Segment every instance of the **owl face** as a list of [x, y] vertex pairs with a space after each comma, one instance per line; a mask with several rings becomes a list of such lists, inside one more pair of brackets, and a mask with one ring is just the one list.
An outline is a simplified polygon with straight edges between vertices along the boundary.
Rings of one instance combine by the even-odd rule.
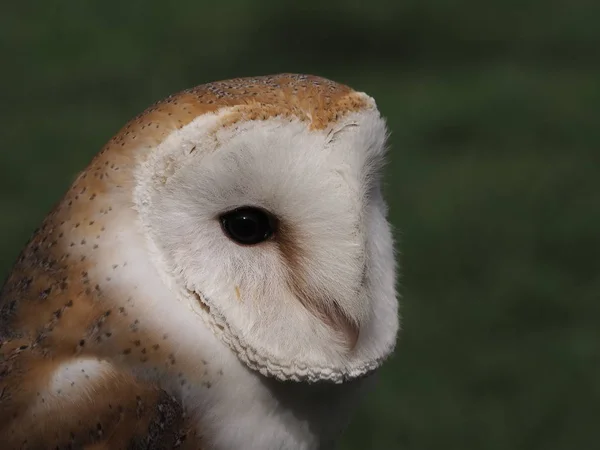
[[360, 376], [376, 368], [393, 348], [398, 327], [393, 247], [380, 180], [387, 129], [372, 100], [361, 93], [364, 106], [321, 128], [312, 127], [310, 121], [278, 115], [254, 120], [239, 120], [237, 108], [224, 108], [215, 113], [201, 115], [163, 140], [136, 172], [135, 202], [145, 233], [154, 250], [154, 260], [166, 282], [174, 289], [179, 301], [184, 302], [252, 369], [283, 380], [340, 381]]

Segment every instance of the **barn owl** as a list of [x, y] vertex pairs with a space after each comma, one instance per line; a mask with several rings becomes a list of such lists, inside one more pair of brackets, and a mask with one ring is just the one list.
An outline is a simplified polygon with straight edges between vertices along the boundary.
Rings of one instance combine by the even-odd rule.
[[341, 84], [314, 76], [285, 74], [209, 83], [166, 98], [128, 123], [96, 156], [41, 225], [19, 257], [0, 294], [0, 439], [3, 449], [83, 448], [88, 449], [330, 449], [349, 419], [349, 415], [373, 374], [394, 349], [399, 325], [393, 241], [381, 188], [387, 129], [372, 97]]

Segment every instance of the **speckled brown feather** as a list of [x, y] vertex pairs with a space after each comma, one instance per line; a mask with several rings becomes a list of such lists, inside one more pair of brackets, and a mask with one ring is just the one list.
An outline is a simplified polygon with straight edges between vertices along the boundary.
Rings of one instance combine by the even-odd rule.
[[[126, 373], [117, 371], [97, 386], [97, 395], [104, 403], [90, 399], [77, 405], [77, 419], [49, 414], [32, 422], [27, 415], [32, 407], [42, 401], [37, 394], [46, 390], [51, 374], [61, 364], [83, 356], [113, 361], [132, 358], [151, 365], [177, 366], [172, 350], [176, 344], [169, 341], [167, 336], [156, 336], [136, 319], [135, 310], [128, 307], [128, 298], [111, 298], [111, 279], [92, 279], [88, 271], [100, 262], [95, 258], [108, 224], [116, 218], [123, 207], [131, 207], [134, 166], [144, 159], [148, 149], [158, 144], [174, 130], [184, 126], [200, 115], [226, 107], [235, 107], [223, 120], [223, 126], [239, 120], [262, 119], [274, 116], [294, 116], [309, 123], [311, 128], [323, 128], [343, 114], [364, 107], [364, 98], [345, 86], [314, 76], [284, 74], [275, 76], [217, 82], [190, 89], [159, 102], [131, 121], [111, 140], [80, 175], [65, 196], [44, 221], [20, 256], [0, 294], [0, 437], [5, 448], [65, 448], [171, 448], [189, 427], [177, 403], [154, 386], [141, 384]], [[192, 436], [183, 443], [191, 448], [200, 448], [199, 436]], [[112, 269], [117, 271], [128, 261], [113, 261]], [[144, 404], [143, 412], [136, 409], [140, 398]], [[169, 420], [160, 419], [165, 410], [169, 411]], [[162, 421], [156, 432], [156, 420]]]

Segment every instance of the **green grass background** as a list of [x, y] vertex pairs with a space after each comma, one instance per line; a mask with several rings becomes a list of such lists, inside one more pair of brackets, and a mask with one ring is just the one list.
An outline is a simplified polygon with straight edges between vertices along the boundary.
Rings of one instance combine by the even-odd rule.
[[396, 355], [382, 371], [379, 387], [365, 402], [345, 436], [341, 449], [431, 449], [576, 450], [600, 448], [600, 125], [600, 2], [593, 0], [487, 0], [403, 0], [277, 2], [273, 0], [192, 1], [124, 0], [5, 1], [0, 8], [0, 276], [5, 276], [31, 232], [88, 161], [125, 122], [153, 102], [173, 92], [215, 79], [289, 71], [315, 73], [346, 83], [375, 97], [393, 132], [386, 190], [400, 251], [403, 328]]

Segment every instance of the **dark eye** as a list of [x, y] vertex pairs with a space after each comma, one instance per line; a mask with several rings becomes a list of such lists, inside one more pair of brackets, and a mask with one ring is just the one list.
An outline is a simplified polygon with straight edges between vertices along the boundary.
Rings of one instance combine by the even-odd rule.
[[248, 245], [254, 245], [264, 241], [271, 237], [275, 230], [275, 221], [274, 217], [262, 209], [248, 206], [238, 208], [228, 212], [220, 216], [220, 220], [224, 231], [228, 237], [239, 244]]

